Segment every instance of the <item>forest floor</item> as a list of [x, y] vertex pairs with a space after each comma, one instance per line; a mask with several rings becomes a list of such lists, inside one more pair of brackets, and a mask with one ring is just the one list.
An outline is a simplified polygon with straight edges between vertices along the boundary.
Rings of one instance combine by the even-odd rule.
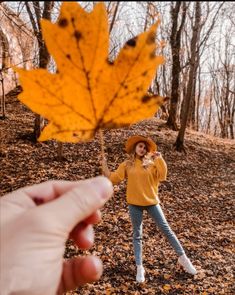
[[[168, 179], [161, 184], [159, 195], [164, 212], [172, 228], [199, 272], [194, 276], [185, 273], [177, 264], [177, 258], [167, 241], [161, 234], [149, 216], [144, 215], [143, 239], [144, 251], [144, 265], [146, 269], [146, 281], [143, 285], [135, 283], [135, 268], [132, 244], [132, 234], [131, 225], [125, 200], [125, 182], [115, 187], [115, 195], [105, 206], [102, 210], [103, 219], [95, 228], [96, 237], [95, 244], [89, 251], [80, 251], [70, 239], [66, 244], [65, 258], [79, 255], [92, 253], [100, 257], [104, 264], [104, 272], [102, 278], [94, 284], [89, 284], [69, 294], [131, 294], [135, 295], [142, 294], [199, 294], [203, 295], [212, 294], [235, 294], [233, 273], [234, 259], [234, 225], [235, 161], [235, 141], [225, 140], [188, 130], [185, 139], [187, 154], [176, 152], [173, 148], [177, 133], [166, 128], [162, 121], [155, 118], [150, 120], [145, 120], [128, 128], [118, 129], [104, 132], [105, 144], [108, 161], [111, 169], [115, 169], [125, 157], [124, 142], [130, 135], [139, 134], [150, 136], [158, 144], [158, 148], [168, 164]], [[6, 111], [7, 115], [5, 120], [0, 120], [0, 177], [1, 181], [0, 196], [26, 185], [30, 185], [51, 179], [78, 180], [95, 176], [100, 174], [99, 159], [100, 145], [97, 137], [89, 143], [63, 144], [63, 160], [58, 161], [57, 154], [58, 144], [54, 141], [32, 143], [32, 136], [34, 115], [13, 96], [7, 96]]]

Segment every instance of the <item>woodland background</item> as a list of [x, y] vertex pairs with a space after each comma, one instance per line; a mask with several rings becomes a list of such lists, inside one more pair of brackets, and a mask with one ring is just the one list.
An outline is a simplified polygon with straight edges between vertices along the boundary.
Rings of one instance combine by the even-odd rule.
[[[167, 62], [161, 67], [148, 90], [169, 97], [168, 103], [153, 118], [125, 128], [104, 132], [105, 146], [110, 168], [114, 169], [125, 157], [123, 143], [128, 136], [139, 133], [152, 137], [156, 142], [168, 165], [169, 172], [168, 179], [160, 186], [160, 198], [167, 218], [199, 270], [199, 274], [194, 277], [189, 276], [176, 267], [176, 259], [169, 246], [149, 218], [145, 215], [144, 241], [147, 284], [139, 286], [134, 283], [135, 271], [131, 240], [131, 229], [125, 198], [125, 183], [115, 188], [115, 196], [103, 210], [103, 220], [96, 228], [96, 245], [88, 252], [97, 254], [104, 262], [104, 274], [101, 280], [95, 284], [90, 284], [73, 293], [85, 294], [234, 294], [233, 283], [234, 247], [232, 243], [234, 238], [233, 224], [234, 220], [234, 169], [235, 149], [234, 145], [235, 79], [235, 10], [234, 2], [177, 1], [179, 2], [106, 2], [110, 25], [110, 59], [114, 59], [126, 41], [149, 27], [160, 13], [161, 23], [156, 39], [165, 41], [165, 45], [159, 53], [165, 56]], [[99, 175], [98, 156], [100, 152], [100, 144], [97, 138], [88, 143], [70, 144], [62, 144], [54, 141], [36, 142], [41, 130], [46, 121], [38, 115], [33, 113], [18, 101], [17, 95], [22, 90], [10, 65], [14, 64], [28, 69], [39, 67], [55, 72], [57, 67], [47, 51], [41, 32], [40, 17], [55, 20], [58, 16], [60, 1], [37, 2], [23, 1], [8, 3], [2, 1], [0, 5], [0, 51], [1, 61], [0, 80], [1, 84], [0, 159], [1, 196], [20, 187], [50, 179], [65, 179], [76, 180]], [[82, 254], [71, 241], [67, 241], [65, 257], [69, 257]], [[82, 2], [82, 6], [89, 10], [96, 2]]]

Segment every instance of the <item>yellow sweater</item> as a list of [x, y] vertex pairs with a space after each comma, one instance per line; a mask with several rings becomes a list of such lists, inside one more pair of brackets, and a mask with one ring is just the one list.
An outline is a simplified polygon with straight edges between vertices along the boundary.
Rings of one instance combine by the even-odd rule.
[[128, 166], [126, 161], [120, 164], [116, 171], [112, 172], [110, 176], [110, 179], [113, 184], [117, 184], [126, 178], [127, 178], [127, 186], [126, 195], [128, 204], [143, 206], [155, 205], [159, 203], [158, 194], [158, 188], [160, 181], [166, 180], [167, 170], [167, 165], [162, 157], [158, 157], [154, 162], [154, 163], [147, 168], [142, 167], [142, 161], [136, 158], [134, 165], [130, 167]]

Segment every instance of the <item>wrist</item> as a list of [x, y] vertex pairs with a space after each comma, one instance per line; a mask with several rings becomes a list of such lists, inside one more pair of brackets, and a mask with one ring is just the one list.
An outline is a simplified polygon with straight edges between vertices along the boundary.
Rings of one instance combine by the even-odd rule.
[[161, 153], [159, 152], [155, 152], [153, 156], [153, 159], [156, 160], [156, 159], [161, 157]]

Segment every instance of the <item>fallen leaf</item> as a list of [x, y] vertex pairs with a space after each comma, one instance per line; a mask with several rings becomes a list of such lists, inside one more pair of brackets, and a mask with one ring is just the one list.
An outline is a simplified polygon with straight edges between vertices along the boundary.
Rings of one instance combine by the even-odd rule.
[[165, 284], [163, 287], [163, 288], [165, 291], [169, 291], [171, 288], [172, 287], [168, 284]]
[[164, 279], [168, 280], [169, 279], [171, 278], [171, 275], [169, 274], [164, 274]]

